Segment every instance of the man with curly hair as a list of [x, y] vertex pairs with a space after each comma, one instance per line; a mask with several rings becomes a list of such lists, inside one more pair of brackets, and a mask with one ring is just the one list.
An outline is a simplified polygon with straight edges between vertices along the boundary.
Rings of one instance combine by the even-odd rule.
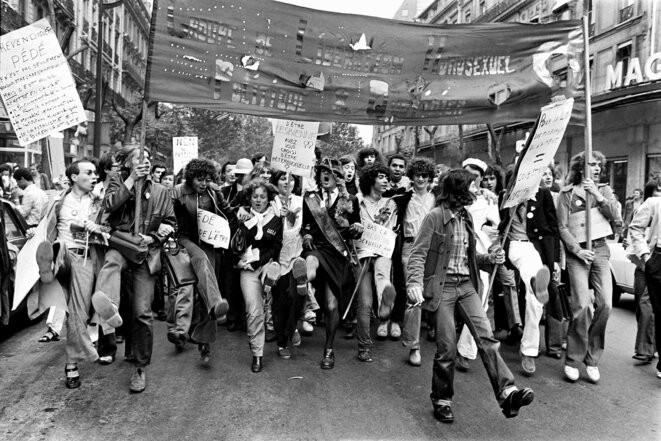
[[[370, 322], [373, 294], [371, 286], [375, 285], [378, 304], [378, 316], [381, 321], [376, 333], [380, 337], [387, 337], [389, 321], [396, 294], [395, 290], [390, 280], [392, 261], [391, 256], [378, 256], [358, 242], [356, 246], [358, 257], [364, 267], [361, 271], [365, 276], [358, 281], [357, 326], [356, 334], [358, 341], [358, 360], [365, 362], [373, 362], [369, 351], [373, 345], [370, 335]], [[360, 202], [360, 216], [363, 226], [374, 223], [391, 230], [395, 229], [397, 216], [397, 207], [393, 200], [382, 195], [388, 188], [389, 169], [383, 164], [377, 163], [360, 170], [360, 188], [362, 195]]]
[[373, 147], [366, 147], [359, 150], [357, 156], [357, 165], [359, 169], [376, 164], [384, 164], [384, 162], [381, 153]]
[[326, 335], [321, 369], [334, 369], [335, 357], [333, 346], [335, 334], [339, 324], [340, 312], [346, 310], [353, 280], [351, 267], [357, 263], [349, 246], [350, 240], [359, 238], [363, 230], [360, 220], [360, 210], [357, 198], [347, 192], [344, 186], [344, 173], [340, 161], [323, 158], [316, 168], [316, 178], [318, 190], [306, 192], [304, 196], [302, 233], [303, 247], [302, 257], [306, 260], [307, 278], [314, 288], [320, 304], [324, 307]]
[[407, 176], [413, 184], [413, 188], [406, 192], [392, 197], [397, 206], [397, 220], [398, 242], [393, 259], [393, 279], [398, 292], [391, 320], [390, 337], [397, 338], [401, 333], [399, 323], [403, 320], [404, 331], [402, 344], [410, 350], [409, 363], [413, 366], [420, 366], [421, 360], [419, 336], [420, 338], [421, 311], [420, 307], [406, 303], [406, 269], [414, 240], [417, 236], [424, 217], [432, 210], [435, 204], [435, 196], [430, 190], [430, 185], [433, 180], [435, 171], [433, 162], [426, 158], [416, 158], [408, 165]]

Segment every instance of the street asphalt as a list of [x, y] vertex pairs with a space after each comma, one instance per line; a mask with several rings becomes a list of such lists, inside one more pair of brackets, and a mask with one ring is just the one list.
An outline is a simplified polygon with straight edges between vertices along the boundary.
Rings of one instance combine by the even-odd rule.
[[602, 380], [596, 385], [586, 381], [584, 369], [580, 380], [572, 385], [562, 377], [563, 361], [541, 355], [537, 360], [537, 372], [531, 379], [522, 375], [517, 348], [503, 344], [501, 350], [519, 385], [534, 388], [536, 400], [513, 419], [506, 419], [499, 410], [480, 359], [472, 362], [470, 372], [455, 374], [454, 425], [443, 424], [434, 420], [429, 396], [434, 345], [424, 340], [422, 348], [423, 365], [416, 368], [406, 363], [408, 353], [399, 342], [377, 341], [373, 353], [374, 363], [363, 364], [356, 359], [357, 341], [342, 339], [343, 331], [338, 332], [335, 370], [320, 370], [324, 329], [316, 327], [313, 336], [305, 337], [291, 360], [278, 360], [274, 343], [266, 343], [263, 372], [255, 374], [250, 371], [251, 356], [246, 335], [220, 326], [209, 366], [201, 364], [196, 346], [189, 344], [181, 354], [166, 339], [166, 323], [155, 322], [154, 351], [151, 365], [147, 369], [147, 390], [141, 394], [129, 394], [128, 383], [134, 366], [123, 360], [123, 344], [119, 348], [118, 359], [108, 367], [90, 363], [80, 364], [82, 387], [73, 391], [64, 388], [64, 342], [37, 343], [46, 326], [41, 323], [19, 330], [0, 343], [0, 440], [436, 440], [661, 440], [661, 381], [655, 377], [655, 365], [635, 366], [632, 357], [636, 326], [631, 298], [627, 297], [613, 310], [607, 332], [606, 349], [600, 365]]

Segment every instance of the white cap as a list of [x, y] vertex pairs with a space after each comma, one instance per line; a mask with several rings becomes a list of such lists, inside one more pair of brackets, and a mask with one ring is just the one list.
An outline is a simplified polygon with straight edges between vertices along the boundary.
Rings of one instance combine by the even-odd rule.
[[462, 168], [464, 168], [468, 165], [470, 165], [479, 169], [484, 173], [482, 174], [486, 173], [487, 168], [488, 168], [487, 164], [483, 161], [479, 159], [475, 158], [469, 158], [465, 160], [464, 160], [462, 164]]

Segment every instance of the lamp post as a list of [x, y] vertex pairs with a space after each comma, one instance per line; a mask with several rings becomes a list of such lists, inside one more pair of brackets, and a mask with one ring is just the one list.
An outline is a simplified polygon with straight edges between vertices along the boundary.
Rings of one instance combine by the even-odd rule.
[[102, 110], [102, 88], [103, 78], [102, 74], [103, 56], [103, 15], [104, 11], [120, 6], [124, 0], [120, 0], [106, 4], [101, 0], [98, 7], [97, 40], [96, 84], [95, 109], [94, 140], [93, 156], [100, 158], [101, 144]]

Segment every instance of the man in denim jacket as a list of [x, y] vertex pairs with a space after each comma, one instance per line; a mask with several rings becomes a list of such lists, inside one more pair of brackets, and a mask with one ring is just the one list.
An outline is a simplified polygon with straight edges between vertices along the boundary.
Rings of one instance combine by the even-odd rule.
[[434, 314], [437, 350], [434, 361], [431, 396], [435, 417], [443, 423], [454, 422], [452, 407], [454, 367], [457, 353], [456, 342], [455, 311], [460, 315], [470, 330], [475, 340], [497, 399], [506, 418], [515, 417], [522, 406], [530, 405], [535, 395], [530, 388], [518, 390], [514, 383], [514, 377], [499, 353], [499, 342], [495, 339], [478, 293], [480, 285], [478, 270], [480, 266], [504, 263], [504, 251], [495, 249], [490, 255], [476, 254], [475, 235], [471, 216], [464, 207], [472, 204], [474, 198], [470, 188], [474, 183], [474, 175], [465, 170], [451, 170], [443, 179], [436, 207], [425, 218], [413, 246], [407, 269], [407, 292], [409, 303], [415, 306], [420, 305]]

